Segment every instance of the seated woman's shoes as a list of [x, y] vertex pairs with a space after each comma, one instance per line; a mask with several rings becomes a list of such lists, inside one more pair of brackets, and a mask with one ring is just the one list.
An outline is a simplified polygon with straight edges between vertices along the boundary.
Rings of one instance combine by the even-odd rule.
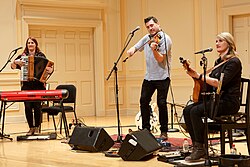
[[30, 128], [26, 135], [26, 136], [30, 136], [34, 134], [35, 130], [35, 128]]
[[195, 152], [191, 153], [191, 155], [186, 157], [185, 160], [185, 161], [192, 162], [201, 161], [199, 160], [204, 160], [204, 158], [205, 154], [206, 154], [204, 150], [196, 150]]
[[190, 162], [194, 162], [202, 160], [205, 160], [203, 159], [206, 154], [203, 144], [199, 143], [195, 143], [194, 148], [190, 156], [187, 156], [185, 159], [185, 161]]

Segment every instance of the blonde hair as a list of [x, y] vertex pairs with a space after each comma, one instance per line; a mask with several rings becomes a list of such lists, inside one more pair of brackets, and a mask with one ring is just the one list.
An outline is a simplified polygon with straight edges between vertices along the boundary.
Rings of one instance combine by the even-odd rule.
[[226, 59], [231, 58], [233, 56], [237, 56], [236, 49], [236, 47], [233, 36], [228, 32], [223, 32], [219, 34], [218, 33], [217, 38], [218, 38], [223, 40], [227, 42], [229, 46], [229, 50], [227, 56], [226, 54]]

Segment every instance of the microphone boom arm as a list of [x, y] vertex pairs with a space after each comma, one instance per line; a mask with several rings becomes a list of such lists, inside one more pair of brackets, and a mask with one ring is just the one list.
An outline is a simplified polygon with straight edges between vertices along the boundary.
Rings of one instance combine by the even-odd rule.
[[[7, 61], [4, 65], [0, 70], [1, 73], [2, 71], [5, 67], [6, 67], [8, 63], [10, 63], [12, 58], [14, 57], [17, 52], [17, 49], [13, 50], [12, 50], [9, 55], [9, 57]], [[14, 52], [14, 53], [12, 56], [11, 54]]]
[[203, 54], [207, 52], [210, 52], [214, 49], [210, 47], [209, 48], [193, 53], [196, 54]]
[[[153, 38], [159, 33], [156, 33], [152, 38], [145, 42], [144, 44], [137, 49], [135, 51], [131, 56], [135, 54], [135, 53], [143, 47], [152, 40], [152, 39]], [[130, 56], [128, 56], [122, 61], [124, 62], [128, 61], [127, 60]]]

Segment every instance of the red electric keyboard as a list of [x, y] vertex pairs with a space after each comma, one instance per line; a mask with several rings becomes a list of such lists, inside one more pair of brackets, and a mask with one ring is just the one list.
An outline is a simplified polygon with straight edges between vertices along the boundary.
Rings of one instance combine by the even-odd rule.
[[11, 102], [18, 101], [42, 101], [55, 100], [59, 100], [64, 99], [68, 97], [68, 92], [66, 89], [62, 89], [60, 90], [34, 90], [16, 91], [4, 91], [0, 92], [0, 100], [3, 101], [13, 101]]
[[[34, 90], [14, 91], [1, 91], [0, 94], [1, 107], [0, 116], [0, 124], [1, 122], [1, 116], [2, 118], [2, 128], [0, 134], [0, 139], [3, 138], [7, 138], [11, 140], [13, 139], [8, 136], [10, 135], [4, 135], [4, 123], [6, 106], [7, 102], [13, 102], [32, 101], [56, 101], [54, 100], [62, 101], [62, 100], [67, 98], [69, 94], [67, 89], [59, 89], [57, 90]], [[65, 114], [63, 111], [63, 120], [64, 118], [66, 128], [65, 129], [66, 137], [68, 137], [69, 136]], [[62, 103], [60, 103], [62, 105], [62, 109], [63, 107]], [[3, 114], [3, 118], [2, 116]]]

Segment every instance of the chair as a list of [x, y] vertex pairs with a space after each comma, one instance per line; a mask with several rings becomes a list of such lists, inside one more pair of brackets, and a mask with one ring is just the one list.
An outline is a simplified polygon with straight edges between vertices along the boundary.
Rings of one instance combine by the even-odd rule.
[[[42, 108], [49, 107], [49, 101], [43, 101], [42, 100], [41, 105]], [[47, 115], [47, 120], [49, 123], [49, 114], [48, 116], [47, 112], [43, 112], [41, 109], [41, 124], [43, 120], [43, 114], [46, 113]], [[50, 84], [48, 83], [47, 82], [45, 86], [46, 90], [49, 90], [50, 88]]]
[[[234, 142], [240, 142], [245, 141], [247, 142], [248, 150], [249, 155], [250, 153], [250, 114], [249, 110], [250, 102], [250, 79], [242, 78], [241, 79], [241, 86], [240, 91], [241, 89], [240, 104], [241, 107], [238, 113], [231, 115], [225, 115], [220, 117], [216, 117], [214, 122], [209, 122], [208, 125], [208, 129], [210, 130], [214, 130], [218, 128], [219, 128], [220, 133], [221, 151], [221, 155], [225, 154], [225, 143], [229, 143], [231, 149]], [[236, 130], [243, 130], [245, 135], [245, 138], [241, 139], [234, 139], [233, 141], [233, 131], [235, 131]], [[227, 135], [228, 141], [226, 141], [226, 137], [225, 133], [227, 132], [229, 134]], [[208, 138], [208, 140], [212, 140], [216, 138]]]
[[[62, 102], [63, 104], [63, 109], [62, 111], [62, 107], [60, 105], [60, 101], [53, 101], [53, 105], [48, 107], [44, 107], [42, 108], [42, 112], [47, 112], [49, 116], [50, 114], [52, 117], [55, 130], [55, 131], [57, 130], [54, 116], [58, 115], [60, 113], [64, 114], [62, 112], [64, 110], [65, 114], [69, 112], [73, 112], [74, 114], [74, 118], [77, 125], [77, 118], [75, 109], [76, 107], [76, 87], [73, 85], [69, 84], [67, 85], [59, 85], [55, 88], [58, 89], [64, 89], [68, 90], [69, 94], [69, 95], [65, 100], [64, 98]], [[60, 132], [61, 134], [63, 119], [63, 118], [61, 115], [60, 120]], [[68, 129], [68, 127], [63, 127], [66, 128]], [[67, 124], [66, 126], [68, 126]]]

